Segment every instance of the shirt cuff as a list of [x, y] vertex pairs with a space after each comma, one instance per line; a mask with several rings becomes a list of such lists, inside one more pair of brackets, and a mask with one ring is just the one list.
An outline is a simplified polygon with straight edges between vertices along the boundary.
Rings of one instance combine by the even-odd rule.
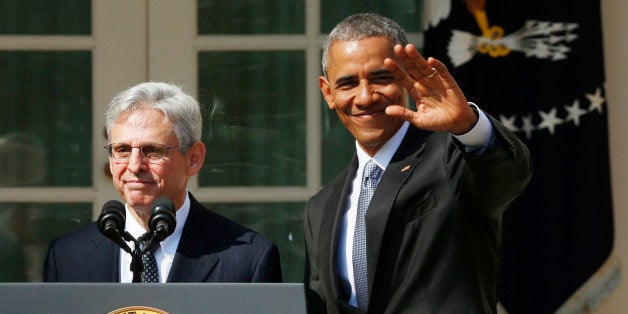
[[466, 148], [467, 151], [472, 151], [478, 149], [484, 148], [490, 141], [492, 135], [493, 129], [492, 125], [486, 115], [476, 104], [469, 102], [469, 105], [474, 108], [478, 115], [478, 121], [474, 127], [468, 132], [464, 134], [460, 135], [454, 135], [454, 137], [460, 141]]

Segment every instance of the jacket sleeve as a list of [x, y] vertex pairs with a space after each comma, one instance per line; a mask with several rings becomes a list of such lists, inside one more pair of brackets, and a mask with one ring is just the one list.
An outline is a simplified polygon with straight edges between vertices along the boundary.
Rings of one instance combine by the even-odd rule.
[[268, 244], [263, 251], [258, 264], [255, 270], [253, 275], [252, 282], [266, 282], [277, 283], [282, 282], [282, 274], [280, 262], [280, 257], [279, 252], [277, 246], [273, 243], [268, 243]]
[[316, 241], [313, 238], [311, 222], [309, 218], [309, 202], [304, 211], [304, 230], [306, 250], [304, 281], [306, 305], [308, 313], [326, 313], [326, 305], [323, 292], [321, 287], [322, 283], [319, 274], [317, 263], [312, 259], [315, 254], [311, 254], [310, 250], [314, 253], [317, 249]]
[[471, 187], [470, 191], [472, 196], [471, 200], [482, 205], [477, 207], [489, 210], [489, 214], [500, 215], [525, 188], [528, 184], [532, 175], [532, 164], [530, 152], [526, 146], [515, 134], [493, 118], [488, 116], [492, 125], [495, 139], [494, 147], [485, 153], [477, 155], [473, 153], [468, 153], [461, 149], [464, 159], [470, 170], [470, 174], [466, 176], [467, 187]]
[[43, 282], [57, 282], [56, 273], [55, 249], [56, 239], [50, 245], [47, 253], [43, 267]]

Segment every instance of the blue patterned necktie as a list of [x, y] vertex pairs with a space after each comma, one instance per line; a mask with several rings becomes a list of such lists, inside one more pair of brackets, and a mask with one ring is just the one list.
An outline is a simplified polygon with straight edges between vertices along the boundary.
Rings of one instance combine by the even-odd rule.
[[[155, 251], [160, 245], [156, 245], [144, 254], [142, 255], [142, 259], [143, 269], [141, 273], [141, 283], [159, 283], [159, 278], [158, 269], [155, 256]], [[140, 245], [143, 249], [144, 243], [140, 243]]]
[[358, 308], [364, 311], [368, 309], [368, 299], [369, 295], [368, 291], [367, 270], [367, 253], [366, 236], [365, 215], [371, 199], [379, 181], [382, 170], [372, 159], [364, 166], [363, 177], [358, 202], [353, 244], [352, 251], [352, 258], [354, 274], [354, 280], [356, 288], [356, 295]]

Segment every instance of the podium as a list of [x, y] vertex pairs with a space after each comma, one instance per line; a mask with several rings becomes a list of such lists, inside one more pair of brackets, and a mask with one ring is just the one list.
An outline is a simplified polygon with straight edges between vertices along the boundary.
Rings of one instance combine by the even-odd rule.
[[[119, 283], [0, 283], [0, 313], [106, 313], [124, 314], [164, 313], [173, 314], [206, 313], [306, 313], [303, 283], [167, 283], [163, 284]], [[150, 311], [156, 309], [161, 311]]]

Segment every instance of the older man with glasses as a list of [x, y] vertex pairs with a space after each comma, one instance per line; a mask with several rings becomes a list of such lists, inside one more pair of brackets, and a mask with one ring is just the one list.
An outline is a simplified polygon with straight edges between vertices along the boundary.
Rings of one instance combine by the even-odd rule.
[[[196, 100], [174, 85], [163, 83], [150, 82], [137, 85], [117, 95], [110, 103], [106, 115], [106, 127], [109, 144], [105, 146], [107, 152], [114, 185], [124, 201], [125, 226], [123, 231], [138, 240], [149, 233], [152, 204], [164, 198], [173, 202], [176, 218], [176, 226], [173, 232], [154, 249], [154, 262], [150, 266], [142, 268], [142, 272], [154, 271], [154, 275], [142, 274], [142, 282], [278, 282], [282, 280], [279, 255], [276, 245], [257, 233], [203, 207], [187, 190], [188, 178], [198, 173], [203, 166], [206, 150], [201, 140], [202, 121], [200, 107]], [[103, 235], [97, 222], [58, 238], [51, 243], [44, 266], [44, 282], [134, 282], [133, 263], [133, 253], [123, 248], [124, 243], [115, 243]], [[134, 249], [136, 242], [125, 238], [127, 246]]]

